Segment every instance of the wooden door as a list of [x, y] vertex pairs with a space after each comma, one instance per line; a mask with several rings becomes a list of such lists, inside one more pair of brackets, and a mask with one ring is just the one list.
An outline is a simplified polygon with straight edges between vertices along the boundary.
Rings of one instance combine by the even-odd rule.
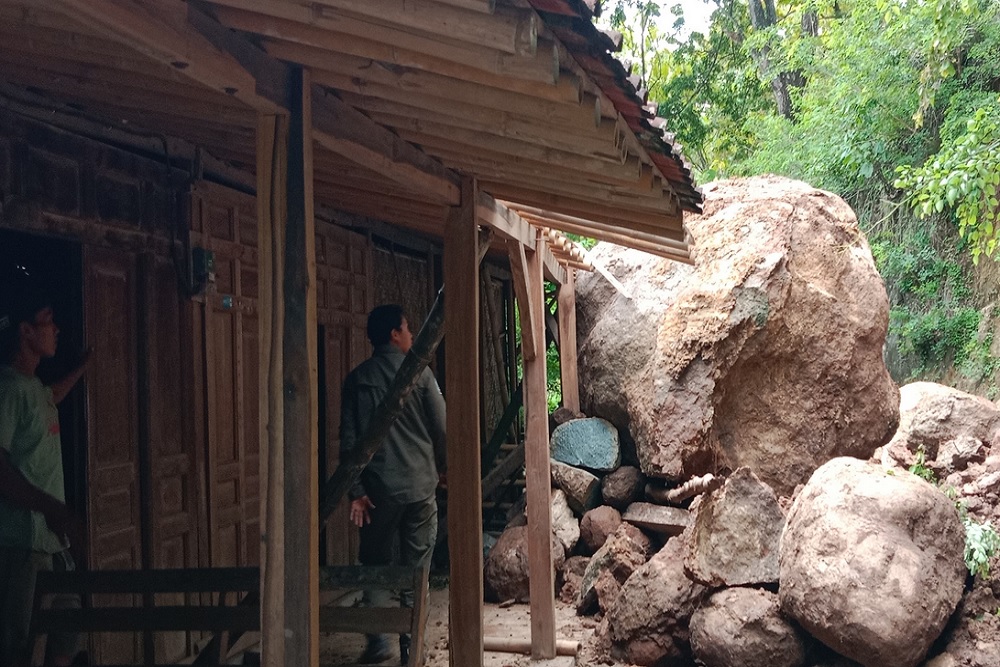
[[[140, 265], [140, 318], [141, 376], [147, 388], [140, 392], [141, 432], [145, 454], [142, 480], [147, 508], [144, 514], [144, 565], [156, 569], [198, 567], [199, 488], [198, 483], [195, 442], [191, 434], [190, 406], [191, 396], [190, 352], [191, 335], [186, 300], [181, 296], [174, 263], [165, 257], [145, 256]], [[186, 656], [190, 647], [190, 638], [184, 633], [158, 633], [155, 638], [155, 654], [157, 663], [170, 663]], [[156, 604], [184, 604], [184, 595], [178, 594], [173, 596], [159, 596]]]
[[257, 344], [257, 235], [254, 198], [216, 186], [199, 184], [191, 194], [191, 240], [193, 245], [214, 253], [215, 282], [201, 299], [196, 318], [196, 339], [201, 345], [199, 358], [202, 365], [197, 382], [203, 383], [204, 434], [207, 463], [206, 489], [209, 533], [210, 565], [217, 567], [255, 565], [259, 563], [260, 524]]
[[[87, 342], [94, 347], [94, 359], [87, 380], [88, 502], [89, 566], [94, 569], [140, 569], [142, 565], [138, 441], [136, 301], [136, 257], [131, 253], [87, 246], [84, 253], [84, 317]], [[127, 664], [137, 661], [141, 655], [140, 636], [125, 634], [100, 634], [92, 637], [92, 660], [98, 663]], [[109, 598], [93, 600], [95, 604], [131, 604], [133, 600]]]
[[[367, 314], [374, 305], [372, 246], [368, 238], [327, 223], [317, 222], [317, 310], [320, 323], [324, 386], [320, 390], [325, 399], [320, 435], [320, 447], [324, 454], [326, 478], [331, 476], [339, 463], [340, 443], [339, 434], [342, 387], [348, 373], [370, 355], [371, 349], [366, 336]], [[338, 506], [326, 525], [326, 562], [330, 565], [344, 565], [357, 562], [358, 534], [349, 523], [349, 505], [345, 498]]]

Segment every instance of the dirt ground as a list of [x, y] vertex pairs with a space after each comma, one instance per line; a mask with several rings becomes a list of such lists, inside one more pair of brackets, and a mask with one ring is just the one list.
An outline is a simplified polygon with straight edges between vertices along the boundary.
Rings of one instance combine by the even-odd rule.
[[[448, 636], [448, 588], [431, 589], [431, 602], [427, 630], [426, 667], [449, 667]], [[507, 608], [487, 603], [484, 608], [484, 623], [486, 636], [509, 637], [530, 637], [530, 610], [528, 604], [516, 604]], [[342, 634], [333, 634], [322, 637], [320, 663], [326, 666], [355, 664], [364, 648], [364, 639], [362, 635]], [[573, 639], [582, 641], [593, 634], [593, 618], [576, 616], [574, 608], [556, 600], [556, 626], [558, 639]], [[554, 667], [571, 667], [576, 664], [575, 658], [559, 657], [551, 661], [533, 662], [526, 656], [510, 653], [486, 652], [483, 667], [526, 667], [530, 665], [543, 665]], [[399, 665], [399, 659], [396, 654], [383, 665]]]

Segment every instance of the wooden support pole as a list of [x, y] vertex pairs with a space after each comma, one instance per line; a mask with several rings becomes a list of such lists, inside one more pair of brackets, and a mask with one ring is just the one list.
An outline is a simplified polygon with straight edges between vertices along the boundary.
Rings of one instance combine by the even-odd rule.
[[[545, 307], [543, 273], [543, 257], [546, 246], [544, 235], [538, 234], [535, 251], [528, 256], [527, 268], [528, 306], [537, 325], [532, 331], [530, 340], [522, 330], [522, 345], [524, 349], [524, 398], [526, 417], [526, 482], [529, 540], [530, 601], [532, 657], [540, 660], [556, 657], [554, 586], [554, 570], [550, 542], [552, 538], [550, 460], [549, 452], [545, 339], [543, 323]], [[528, 348], [533, 351], [529, 359]]]
[[478, 234], [476, 218], [477, 186], [474, 180], [468, 179], [462, 183], [461, 204], [452, 209], [446, 224], [444, 255], [444, 281], [446, 300], [445, 328], [447, 340], [446, 383], [448, 405], [447, 422], [447, 450], [449, 479], [448, 520], [450, 563], [450, 666], [455, 667], [481, 667], [483, 663], [483, 612], [482, 511], [479, 418], [479, 259], [477, 251]]
[[261, 472], [262, 498], [261, 634], [263, 663], [270, 665], [318, 666], [319, 646], [318, 504], [318, 419], [315, 236], [312, 193], [312, 167], [311, 106], [308, 73], [295, 69], [289, 76], [289, 115], [261, 115], [258, 127], [258, 205], [260, 265]]
[[577, 370], [577, 347], [576, 324], [575, 291], [575, 269], [567, 267], [566, 276], [566, 282], [559, 287], [557, 313], [560, 344], [559, 348], [562, 397], [563, 406], [578, 413], [580, 409], [579, 384]]

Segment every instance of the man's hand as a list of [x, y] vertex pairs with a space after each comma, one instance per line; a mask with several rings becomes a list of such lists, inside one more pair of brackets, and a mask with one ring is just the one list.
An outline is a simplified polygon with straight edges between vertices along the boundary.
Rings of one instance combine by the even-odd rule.
[[350, 505], [350, 518], [352, 523], [359, 528], [367, 524], [371, 523], [371, 518], [369, 510], [376, 508], [370, 500], [368, 496], [363, 496], [352, 501]]
[[71, 552], [74, 558], [82, 564], [86, 553], [85, 545], [86, 541], [86, 530], [83, 521], [69, 510], [63, 503], [53, 502], [44, 510], [43, 515], [50, 530], [61, 538], [66, 538], [69, 542]]

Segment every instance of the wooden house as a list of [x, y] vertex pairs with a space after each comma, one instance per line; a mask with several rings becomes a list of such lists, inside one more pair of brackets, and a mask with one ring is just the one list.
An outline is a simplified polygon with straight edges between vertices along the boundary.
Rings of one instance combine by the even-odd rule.
[[[550, 533], [543, 280], [558, 284], [565, 402], [576, 404], [573, 272], [590, 267], [557, 230], [617, 242], [680, 261], [690, 261], [682, 217], [702, 202], [684, 160], [636, 81], [613, 56], [621, 41], [594, 28], [588, 3], [570, 0], [0, 0], [0, 259], [32, 262], [56, 281], [64, 349], [93, 344], [98, 363], [62, 413], [69, 501], [87, 518], [90, 568], [135, 570], [260, 565], [265, 664], [317, 665], [318, 566], [351, 560], [353, 537], [343, 513], [330, 522], [321, 546], [317, 486], [337, 466], [340, 382], [369, 353], [363, 327], [368, 309], [384, 300], [401, 301], [418, 323], [444, 284], [446, 340], [437, 368], [448, 402], [451, 664], [465, 667], [483, 663], [481, 445], [514, 393], [513, 306], [519, 308], [523, 360], [527, 485], [533, 534]], [[547, 541], [531, 546], [533, 655], [554, 656], [553, 573]], [[124, 663], [152, 653], [164, 660], [186, 650], [184, 636], [143, 647], [142, 637], [107, 635], [93, 642], [94, 659]], [[479, 239], [492, 233], [482, 266]]]

